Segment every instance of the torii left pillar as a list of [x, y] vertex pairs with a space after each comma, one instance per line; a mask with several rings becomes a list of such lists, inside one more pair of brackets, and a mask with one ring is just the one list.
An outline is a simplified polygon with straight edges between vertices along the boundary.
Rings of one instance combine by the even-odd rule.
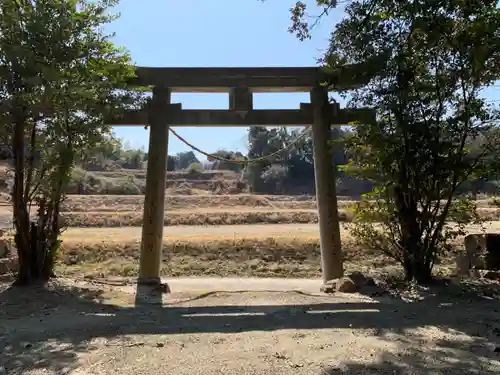
[[150, 130], [144, 206], [139, 275], [138, 283], [151, 285], [160, 284], [161, 255], [163, 246], [163, 237], [166, 181], [169, 129], [167, 121], [171, 98], [171, 89], [163, 87], [155, 87], [149, 109], [149, 124]]

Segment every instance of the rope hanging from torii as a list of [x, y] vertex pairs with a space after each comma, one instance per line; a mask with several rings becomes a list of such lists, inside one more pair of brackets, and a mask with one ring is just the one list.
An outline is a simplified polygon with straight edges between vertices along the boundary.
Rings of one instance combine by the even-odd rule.
[[229, 163], [245, 165], [248, 164], [255, 163], [266, 160], [272, 157], [290, 149], [297, 144], [297, 143], [308, 135], [311, 129], [311, 125], [305, 127], [299, 135], [291, 142], [286, 146], [268, 155], [256, 158], [250, 159], [240, 160], [236, 160], [226, 159], [213, 154], [208, 153], [195, 146], [181, 136], [174, 130], [169, 126], [169, 131], [177, 138], [182, 142], [193, 150], [198, 152], [208, 158]]

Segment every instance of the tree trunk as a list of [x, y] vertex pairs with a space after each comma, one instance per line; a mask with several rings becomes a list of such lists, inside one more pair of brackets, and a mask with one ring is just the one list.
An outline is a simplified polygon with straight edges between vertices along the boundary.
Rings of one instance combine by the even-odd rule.
[[401, 239], [401, 246], [404, 250], [404, 261], [405, 277], [407, 281], [415, 281], [418, 283], [428, 282], [431, 276], [432, 266], [427, 258], [427, 250], [422, 242], [422, 234], [418, 220], [419, 213], [417, 204], [415, 199], [411, 196], [411, 192], [405, 193], [401, 187], [397, 186], [394, 190], [395, 201], [398, 212], [400, 226], [402, 234]]
[[[26, 119], [21, 110], [15, 114], [13, 144], [13, 148], [15, 163], [15, 170], [14, 185], [12, 194], [13, 204], [14, 222], [16, 231], [15, 238], [19, 262], [19, 269], [15, 285], [23, 286], [36, 282], [44, 281], [53, 276], [53, 263], [52, 245], [51, 241], [47, 241], [46, 227], [45, 224], [47, 217], [44, 217], [44, 204], [42, 203], [39, 212], [39, 222], [30, 222], [30, 215], [28, 207], [29, 191], [29, 185], [30, 181], [26, 181], [25, 172], [26, 168], [25, 159], [25, 145]], [[53, 222], [51, 215], [47, 215], [51, 224]], [[59, 215], [59, 206], [54, 214]], [[58, 226], [57, 218], [54, 225]], [[53, 229], [52, 224], [49, 229]], [[55, 247], [56, 241], [53, 241]]]
[[432, 279], [432, 269], [426, 262], [422, 261], [417, 261], [413, 260], [405, 264], [405, 279], [408, 281], [414, 281], [420, 284], [424, 284], [428, 282]]
[[16, 282], [19, 285], [25, 285], [31, 282], [32, 276], [32, 270], [30, 258], [30, 231], [29, 214], [26, 203], [24, 199], [24, 188], [25, 150], [25, 120], [24, 115], [17, 113], [14, 123], [13, 149], [15, 164], [15, 168], [14, 185], [12, 195], [13, 203], [14, 223], [16, 231], [15, 240], [19, 262], [19, 270]]

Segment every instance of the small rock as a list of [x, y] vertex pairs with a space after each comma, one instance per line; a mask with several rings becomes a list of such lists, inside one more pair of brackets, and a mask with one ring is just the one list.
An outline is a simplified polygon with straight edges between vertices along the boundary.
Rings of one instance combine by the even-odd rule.
[[354, 281], [348, 277], [342, 277], [337, 281], [336, 285], [336, 289], [338, 292], [345, 293], [355, 293], [358, 289], [358, 287]]
[[364, 276], [361, 272], [356, 271], [354, 272], [348, 273], [343, 277], [339, 279], [335, 279], [327, 281], [321, 288], [321, 292], [331, 294], [336, 292], [349, 293], [353, 293], [358, 291], [367, 287], [371, 293], [382, 293], [383, 289], [379, 288], [373, 278]]
[[345, 277], [347, 277], [351, 279], [355, 284], [357, 286], [361, 286], [366, 285], [367, 281], [367, 279], [361, 272], [355, 271], [345, 275]]
[[162, 348], [166, 345], [164, 343], [159, 342], [155, 345], [157, 346], [155, 347]]
[[278, 352], [276, 352], [274, 356], [275, 358], [280, 359], [288, 359], [288, 358], [285, 354]]
[[332, 294], [336, 292], [337, 279], [333, 279], [335, 280], [330, 280], [321, 286], [320, 291], [323, 293]]

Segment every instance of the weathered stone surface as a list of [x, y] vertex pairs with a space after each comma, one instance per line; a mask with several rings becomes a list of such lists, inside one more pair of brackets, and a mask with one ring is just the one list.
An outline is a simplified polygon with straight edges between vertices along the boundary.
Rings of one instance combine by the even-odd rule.
[[456, 273], [458, 276], [467, 277], [471, 275], [471, 270], [476, 269], [481, 269], [485, 267], [486, 243], [486, 236], [480, 233], [478, 234], [470, 234], [464, 237], [464, 251], [458, 254], [456, 258]]
[[477, 252], [486, 247], [485, 235], [481, 233], [477, 233], [473, 234], [469, 234], [465, 236], [464, 240], [464, 244], [465, 250], [468, 254], [472, 254]]
[[347, 273], [345, 276], [349, 278], [354, 282], [356, 286], [362, 286], [366, 284], [368, 279], [362, 273], [358, 271], [353, 271], [355, 272]]
[[347, 277], [343, 277], [339, 279], [338, 280], [336, 284], [336, 289], [338, 292], [345, 293], [353, 293], [357, 292], [359, 288], [356, 284], [351, 278]]
[[468, 277], [470, 275], [471, 269], [471, 263], [469, 257], [466, 253], [461, 253], [456, 256], [455, 274], [458, 276], [464, 277]]
[[360, 272], [356, 271], [348, 273], [343, 277], [338, 279], [330, 280], [324, 284], [321, 288], [321, 292], [331, 294], [336, 292], [349, 293], [353, 293], [358, 292], [370, 295], [377, 295], [383, 293], [383, 289], [377, 286], [377, 285], [373, 278], [367, 277]]
[[337, 279], [333, 279], [335, 280], [330, 280], [323, 284], [320, 289], [321, 292], [329, 294], [332, 294], [336, 292], [336, 289]]
[[484, 265], [484, 255], [486, 252], [486, 235], [482, 234], [472, 234], [465, 237], [464, 242], [466, 254], [468, 255], [471, 263], [471, 268], [482, 268]]

